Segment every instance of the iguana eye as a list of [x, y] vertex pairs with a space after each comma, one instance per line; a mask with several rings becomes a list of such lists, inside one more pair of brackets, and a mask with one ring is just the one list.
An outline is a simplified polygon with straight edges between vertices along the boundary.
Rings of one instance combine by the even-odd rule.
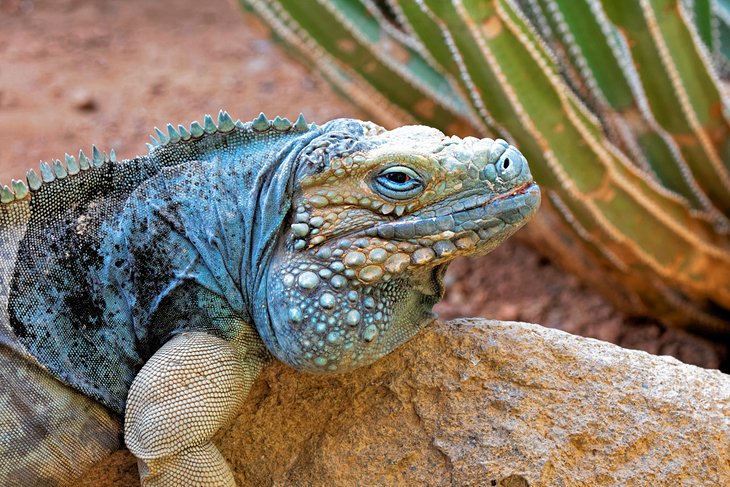
[[403, 172], [391, 172], [383, 175], [384, 177], [393, 183], [401, 185], [406, 183], [413, 178], [407, 174]]
[[373, 190], [386, 198], [397, 200], [405, 200], [415, 197], [423, 191], [424, 185], [421, 178], [416, 172], [409, 168], [404, 166], [391, 166], [378, 173], [372, 183]]

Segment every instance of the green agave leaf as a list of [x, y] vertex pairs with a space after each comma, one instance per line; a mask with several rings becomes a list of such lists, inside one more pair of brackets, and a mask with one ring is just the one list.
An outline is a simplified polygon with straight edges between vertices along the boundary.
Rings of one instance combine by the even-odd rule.
[[714, 52], [716, 48], [716, 40], [713, 25], [714, 20], [712, 0], [682, 0], [681, 7], [685, 9], [686, 14], [692, 22], [694, 29], [698, 36], [709, 52]]
[[685, 12], [677, 0], [604, 0], [602, 4], [611, 20], [624, 34], [650, 106], [659, 124], [672, 135], [696, 178], [712, 202], [726, 215], [730, 213], [730, 125], [727, 119], [727, 104], [720, 90], [718, 81], [710, 68], [706, 53], [702, 48]]
[[[679, 0], [412, 0], [389, 0], [387, 11], [370, 1], [320, 0], [314, 9], [311, 2], [246, 0], [288, 42], [319, 50], [309, 58], [325, 68], [347, 73], [333, 81], [345, 94], [352, 91], [353, 79], [380, 100], [388, 99], [387, 110], [404, 123], [409, 116], [447, 131], [459, 124], [478, 132], [496, 134], [516, 144], [529, 160], [537, 181], [548, 189], [547, 218], [557, 222], [548, 241], [560, 260], [589, 263], [624, 288], [616, 293], [634, 310], [660, 312], [671, 320], [727, 330], [727, 318], [717, 317], [711, 303], [730, 310], [730, 241], [727, 233], [730, 193], [728, 189], [729, 131], [726, 102], [709, 63], [708, 47], [722, 51], [722, 27], [705, 33], [708, 15], [715, 15], [709, 25], [728, 26], [717, 20], [718, 4], [701, 0], [681, 6]], [[437, 110], [416, 110], [424, 97], [430, 97]], [[400, 63], [387, 62], [394, 50], [408, 53]], [[383, 119], [370, 102], [369, 110], [378, 121]]]
[[522, 5], [533, 18], [540, 19], [536, 24], [558, 58], [569, 85], [600, 119], [609, 140], [621, 148], [634, 164], [641, 168], [667, 188], [686, 198], [692, 207], [707, 213], [708, 217], [720, 221], [725, 220], [700, 188], [674, 140], [656, 121], [649, 109], [648, 102], [624, 38], [608, 20], [605, 13], [598, 2], [583, 2], [572, 0], [529, 0]]
[[726, 78], [730, 73], [730, 0], [715, 0], [712, 5], [713, 21], [713, 38], [715, 41], [714, 50], [712, 51], [715, 64], [717, 67], [719, 74]]
[[369, 112], [377, 108], [379, 117], [385, 114], [389, 126], [417, 118], [427, 124], [445, 124], [463, 133], [464, 119], [469, 119], [471, 111], [445, 77], [437, 71], [415, 50], [390, 34], [384, 18], [372, 15], [363, 1], [336, 1], [302, 2], [297, 0], [255, 1], [245, 2], [272, 26], [285, 41], [297, 50], [297, 55], [317, 64], [326, 62], [328, 69], [337, 73], [326, 73], [343, 93]]

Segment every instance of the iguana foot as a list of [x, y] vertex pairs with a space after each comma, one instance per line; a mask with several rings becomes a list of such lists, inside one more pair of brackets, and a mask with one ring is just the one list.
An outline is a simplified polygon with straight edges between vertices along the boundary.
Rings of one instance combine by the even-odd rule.
[[135, 378], [128, 397], [125, 419], [125, 441], [128, 448], [137, 457], [143, 487], [168, 486], [234, 486], [235, 482], [231, 471], [222, 455], [210, 441], [215, 432], [234, 417], [253, 382], [252, 374], [247, 374], [233, 346], [225, 340], [200, 332], [176, 335], [154, 354]]

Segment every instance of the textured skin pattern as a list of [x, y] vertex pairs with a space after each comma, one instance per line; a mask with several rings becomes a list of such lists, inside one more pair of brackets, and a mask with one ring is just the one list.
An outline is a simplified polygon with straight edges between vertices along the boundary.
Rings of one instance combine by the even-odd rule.
[[[502, 140], [448, 137], [429, 127], [404, 127], [389, 132], [369, 122], [341, 119], [321, 126], [262, 116], [244, 125], [221, 112], [217, 124], [210, 119], [158, 133], [149, 155], [119, 162], [95, 149], [90, 160], [85, 155], [41, 165], [41, 177], [29, 171], [28, 185], [17, 181], [0, 192], [0, 366], [11, 369], [10, 388], [0, 392], [0, 420], [15, 425], [16, 433], [0, 432], [0, 479], [44, 479], [44, 484], [63, 484], [117, 446], [119, 418], [125, 414], [125, 442], [138, 458], [144, 485], [226, 485], [232, 482], [227, 466], [209, 439], [235, 413], [261, 367], [272, 355], [302, 371], [343, 372], [375, 361], [414, 335], [433, 319], [431, 309], [442, 295], [442, 275], [452, 258], [488, 252], [524, 224], [537, 209], [540, 197], [523, 156]], [[55, 415], [77, 416], [62, 433], [52, 427]], [[69, 442], [70, 462], [51, 453], [59, 442]], [[27, 462], [13, 461], [20, 441]]]
[[[275, 343], [264, 329], [261, 335], [278, 358], [296, 368], [312, 372], [345, 371], [373, 362], [407, 340], [432, 319], [431, 308], [442, 296], [441, 278], [446, 264], [458, 256], [489, 252], [510, 235], [534, 212], [539, 199], [523, 156], [501, 140], [447, 137], [437, 130], [419, 126], [381, 132], [374, 127], [372, 138], [383, 142], [365, 151], [358, 141], [341, 157], [333, 158], [324, 170], [302, 180], [302, 192], [294, 198], [291, 240], [281, 240], [272, 260], [268, 283], [269, 295], [277, 295], [280, 306], [270, 308]], [[405, 166], [413, 168], [416, 177], [428, 182], [419, 197], [384, 200], [373, 195], [373, 173]], [[496, 195], [509, 195], [520, 187], [524, 193], [499, 200]], [[302, 252], [291, 251], [298, 246], [304, 247]]]
[[[139, 460], [140, 475], [145, 486], [185, 485], [190, 486], [219, 485], [236, 485], [224, 459], [210, 440], [217, 430], [231, 420], [240, 406], [264, 362], [251, 353], [242, 361], [239, 354], [242, 347], [235, 347], [227, 341], [199, 332], [178, 335], [161, 347], [139, 372], [129, 392], [125, 420], [125, 439], [127, 447]], [[263, 346], [252, 331], [245, 343], [251, 351]]]
[[50, 486], [71, 484], [80, 474], [79, 466], [90, 465], [118, 449], [122, 443], [120, 432], [121, 420], [100, 404], [70, 388], [24, 357], [0, 345], [0, 437], [0, 484], [4, 487]]

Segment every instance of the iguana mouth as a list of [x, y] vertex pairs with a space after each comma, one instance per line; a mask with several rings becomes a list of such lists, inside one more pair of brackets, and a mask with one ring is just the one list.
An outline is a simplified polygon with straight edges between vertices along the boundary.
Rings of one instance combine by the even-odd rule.
[[505, 199], [514, 196], [521, 194], [524, 194], [532, 188], [538, 186], [532, 181], [525, 183], [516, 188], [511, 192], [502, 194], [497, 196], [490, 201], [496, 201]]
[[508, 192], [497, 195], [478, 195], [434, 211], [425, 211], [408, 218], [379, 225], [369, 230], [368, 234], [390, 240], [408, 240], [432, 237], [450, 233], [456, 234], [470, 231], [477, 232], [482, 239], [495, 231], [499, 231], [506, 226], [518, 226], [529, 218], [539, 208], [540, 192], [536, 183], [528, 182]]

